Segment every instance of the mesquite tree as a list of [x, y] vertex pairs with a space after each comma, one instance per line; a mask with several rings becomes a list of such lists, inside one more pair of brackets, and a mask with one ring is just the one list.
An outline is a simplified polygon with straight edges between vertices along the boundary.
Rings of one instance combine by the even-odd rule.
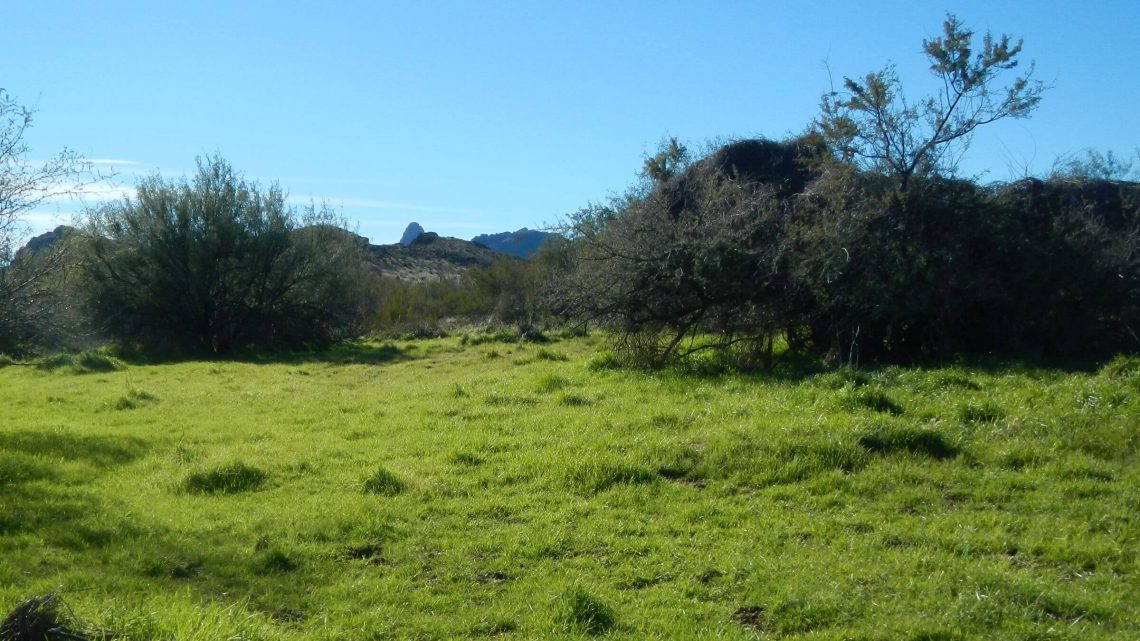
[[948, 15], [944, 23], [942, 37], [923, 41], [923, 50], [930, 62], [930, 70], [942, 83], [941, 90], [914, 103], [908, 100], [893, 65], [869, 74], [860, 80], [845, 77], [844, 90], [824, 94], [816, 128], [841, 159], [858, 163], [862, 168], [881, 172], [894, 178], [900, 191], [906, 192], [916, 177], [953, 172], [955, 160], [968, 144], [971, 134], [980, 127], [1005, 118], [1026, 118], [1036, 109], [1046, 88], [1041, 82], [1032, 79], [1033, 66], [1006, 85], [997, 85], [1002, 75], [1018, 67], [1023, 42], [1004, 34], [996, 38], [987, 32], [983, 37], [980, 50], [975, 51], [974, 34], [953, 15]]

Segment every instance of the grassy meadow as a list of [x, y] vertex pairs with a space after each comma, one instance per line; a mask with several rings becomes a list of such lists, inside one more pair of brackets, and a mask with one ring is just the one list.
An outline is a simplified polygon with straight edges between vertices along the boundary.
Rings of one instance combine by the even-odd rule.
[[367, 344], [270, 360], [114, 365], [105, 359], [58, 359], [42, 366], [0, 366], [0, 616], [31, 596], [57, 591], [78, 620], [139, 639], [451, 639], [457, 638], [758, 639], [1140, 639], [1140, 466], [1140, 359], [1121, 359], [1085, 372], [1023, 366], [847, 369], [809, 374], [751, 375], [706, 371], [639, 372], [609, 368], [602, 339], [588, 336], [535, 345], [452, 338]]

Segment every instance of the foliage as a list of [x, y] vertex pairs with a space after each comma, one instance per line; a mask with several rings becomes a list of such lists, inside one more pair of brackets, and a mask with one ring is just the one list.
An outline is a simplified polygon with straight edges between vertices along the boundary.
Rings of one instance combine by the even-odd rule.
[[[910, 104], [892, 68], [847, 84], [847, 93], [825, 95], [822, 114], [806, 135], [787, 141], [744, 140], [728, 144], [676, 172], [660, 172], [607, 205], [586, 207], [568, 218], [564, 266], [555, 272], [554, 310], [579, 322], [600, 322], [612, 330], [621, 361], [656, 368], [680, 360], [743, 369], [774, 366], [785, 356], [805, 354], [837, 363], [906, 362], [993, 353], [1054, 357], [1103, 356], [1140, 347], [1140, 185], [1075, 176], [1119, 175], [1128, 168], [1112, 156], [1097, 156], [1047, 181], [1031, 179], [989, 187], [954, 177], [953, 163], [977, 128], [1001, 119], [1026, 117], [1037, 107], [1044, 89], [1028, 72], [999, 87], [1002, 74], [1017, 67], [1022, 43], [986, 35], [975, 52], [972, 32], [950, 15], [941, 36], [923, 44], [944, 93]], [[646, 164], [653, 167], [685, 150], [673, 140]], [[699, 355], [715, 350], [716, 360]]]
[[772, 352], [771, 334], [783, 327], [788, 313], [799, 303], [798, 293], [787, 278], [786, 249], [780, 245], [789, 217], [786, 196], [803, 187], [809, 172], [802, 160], [813, 152], [810, 146], [797, 140], [784, 144], [760, 140], [748, 140], [727, 145], [674, 178], [657, 184], [644, 198], [631, 201], [623, 208], [595, 208], [581, 211], [569, 221], [573, 267], [562, 276], [556, 293], [557, 309], [571, 317], [611, 324], [619, 333], [620, 346], [646, 365], [662, 365], [680, 352], [707, 347], [684, 344], [702, 330], [717, 331], [724, 346], [746, 341], [756, 359]]
[[1111, 150], [1105, 151], [1087, 149], [1080, 155], [1069, 155], [1057, 159], [1049, 175], [1050, 180], [1090, 181], [1095, 180], [1140, 180], [1140, 167], [1137, 163], [1140, 159], [1140, 148], [1137, 148], [1133, 159], [1123, 158]]
[[62, 226], [44, 235], [53, 237], [42, 246], [21, 248], [6, 266], [0, 266], [0, 290], [6, 291], [6, 302], [0, 306], [0, 352], [26, 355], [47, 353], [56, 350], [81, 348], [89, 345], [91, 332], [82, 304], [83, 283], [77, 266], [82, 240], [73, 228]]
[[29, 232], [23, 218], [26, 213], [50, 199], [78, 195], [100, 176], [93, 174], [90, 163], [74, 152], [66, 149], [41, 164], [32, 161], [26, 136], [33, 122], [34, 112], [24, 106], [0, 87], [0, 352], [22, 353], [41, 348], [58, 348], [64, 343], [60, 320], [65, 316], [66, 302], [60, 299], [59, 285], [66, 273], [72, 244], [59, 242], [38, 252], [17, 252], [17, 242]]
[[40, 359], [36, 364], [36, 368], [47, 371], [55, 371], [62, 370], [77, 374], [98, 373], [103, 373], [125, 369], [125, 364], [120, 360], [110, 355], [99, 351], [88, 350], [76, 353], [64, 352], [57, 353]]
[[665, 182], [679, 175], [688, 165], [691, 161], [690, 153], [686, 145], [680, 143], [676, 137], [670, 137], [660, 144], [657, 152], [652, 156], [647, 156], [644, 161], [641, 176], [655, 183]]
[[953, 15], [948, 15], [943, 26], [943, 36], [923, 41], [923, 50], [930, 61], [930, 70], [943, 86], [937, 94], [913, 103], [908, 100], [893, 66], [867, 75], [861, 80], [845, 78], [844, 91], [824, 94], [816, 127], [828, 145], [841, 159], [892, 177], [901, 191], [906, 192], [912, 179], [952, 172], [955, 161], [977, 128], [1005, 118], [1026, 118], [1037, 108], [1046, 86], [1032, 79], [1032, 68], [1003, 87], [995, 86], [1002, 75], [1018, 66], [1023, 43], [1003, 34], [995, 39], [988, 31], [983, 37], [981, 49], [975, 52], [974, 34]]
[[312, 207], [299, 213], [287, 205], [285, 196], [275, 185], [264, 191], [255, 183], [247, 182], [219, 157], [200, 159], [194, 181], [168, 182], [155, 175], [139, 184], [136, 196], [93, 213], [89, 232], [91, 239], [87, 268], [91, 283], [91, 303], [95, 321], [110, 336], [126, 344], [187, 353], [224, 353], [251, 347], [278, 348], [327, 344], [354, 334], [364, 300], [360, 239], [344, 230], [331, 210]]
[[490, 265], [471, 267], [457, 280], [439, 279], [409, 281], [381, 276], [372, 286], [372, 298], [376, 301], [366, 321], [367, 329], [379, 333], [408, 333], [421, 336], [442, 335], [461, 326], [492, 326], [509, 327], [518, 336], [538, 335], [548, 316], [546, 287], [559, 259], [560, 243], [549, 241], [527, 260], [506, 256]]

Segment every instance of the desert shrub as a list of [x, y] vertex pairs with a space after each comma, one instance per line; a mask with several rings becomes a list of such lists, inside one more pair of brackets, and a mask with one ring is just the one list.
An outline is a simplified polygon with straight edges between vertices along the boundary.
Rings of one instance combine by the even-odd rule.
[[364, 492], [384, 496], [395, 496], [400, 494], [407, 489], [407, 483], [402, 478], [382, 467], [378, 467], [373, 474], [366, 479], [363, 485]]
[[[694, 351], [718, 350], [734, 368], [774, 367], [789, 354], [805, 354], [832, 363], [933, 361], [964, 354], [996, 354], [1040, 357], [1103, 356], [1140, 347], [1140, 184], [1071, 174], [987, 187], [956, 176], [955, 160], [976, 127], [1001, 119], [1027, 117], [1037, 106], [1045, 87], [1025, 73], [1000, 89], [998, 78], [1015, 67], [1021, 48], [1006, 36], [980, 38], [950, 15], [941, 35], [922, 47], [946, 92], [907, 103], [901, 80], [892, 67], [844, 83], [843, 88], [823, 95], [822, 112], [807, 135], [788, 141], [746, 140], [732, 142], [691, 163], [676, 140], [646, 161], [645, 181], [607, 204], [587, 206], [568, 218], [562, 268], [554, 291], [557, 311], [581, 323], [608, 325], [623, 361], [641, 367], [662, 368]], [[1092, 164], [1114, 165], [1110, 158]]]
[[182, 483], [182, 491], [193, 494], [231, 494], [255, 490], [261, 488], [269, 478], [267, 473], [257, 468], [238, 461], [209, 470], [190, 474]]
[[106, 334], [130, 346], [195, 354], [224, 353], [251, 347], [278, 348], [325, 345], [357, 333], [363, 299], [363, 239], [344, 230], [335, 214], [327, 208], [298, 211], [288, 205], [285, 194], [275, 186], [263, 191], [258, 184], [245, 181], [222, 158], [200, 159], [194, 181], [167, 182], [156, 175], [138, 184], [135, 197], [91, 213], [89, 255], [86, 266], [93, 319]]
[[458, 323], [484, 320], [488, 312], [489, 304], [483, 300], [463, 280], [430, 280], [417, 282], [401, 280], [383, 275], [371, 284], [371, 294], [375, 303], [368, 313], [365, 322], [367, 331], [384, 335], [395, 335], [423, 338], [435, 337], [445, 334]]
[[571, 243], [565, 254], [570, 268], [562, 273], [554, 293], [557, 310], [580, 321], [600, 321], [616, 329], [617, 346], [633, 363], [657, 368], [688, 352], [686, 341], [705, 332], [723, 347], [749, 345], [744, 352], [759, 362], [772, 357], [773, 339], [801, 298], [786, 277], [790, 271], [780, 244], [788, 218], [785, 197], [801, 188], [811, 171], [800, 160], [814, 151], [799, 141], [780, 143], [763, 140], [746, 140], [730, 144], [678, 173], [671, 172], [645, 191], [605, 206], [591, 206], [573, 215], [567, 225]]

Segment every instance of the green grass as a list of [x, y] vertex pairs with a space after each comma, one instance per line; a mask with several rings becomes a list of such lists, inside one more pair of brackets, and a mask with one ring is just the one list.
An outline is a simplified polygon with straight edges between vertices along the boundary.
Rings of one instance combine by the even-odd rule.
[[360, 345], [270, 359], [105, 366], [73, 360], [52, 368], [0, 367], [5, 412], [0, 423], [0, 617], [30, 597], [57, 591], [84, 629], [107, 628], [145, 639], [559, 639], [1119, 639], [1139, 637], [1140, 359], [1120, 358], [1092, 373], [1024, 367], [890, 368], [782, 375], [625, 371], [594, 336], [541, 344], [451, 338]]

